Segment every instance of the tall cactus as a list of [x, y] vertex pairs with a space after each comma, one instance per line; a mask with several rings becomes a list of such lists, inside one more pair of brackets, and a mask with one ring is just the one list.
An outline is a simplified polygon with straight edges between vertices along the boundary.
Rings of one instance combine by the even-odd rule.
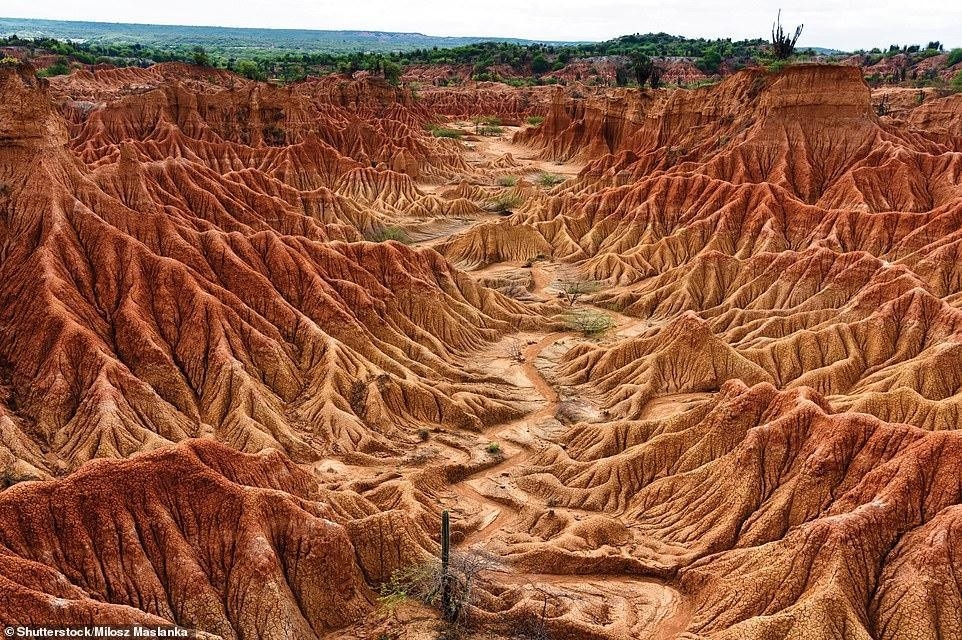
[[457, 612], [452, 602], [451, 585], [451, 578], [449, 570], [450, 554], [450, 518], [448, 510], [442, 511], [441, 534], [441, 543], [442, 547], [441, 552], [441, 604], [442, 614], [445, 620], [452, 623], [456, 617]]

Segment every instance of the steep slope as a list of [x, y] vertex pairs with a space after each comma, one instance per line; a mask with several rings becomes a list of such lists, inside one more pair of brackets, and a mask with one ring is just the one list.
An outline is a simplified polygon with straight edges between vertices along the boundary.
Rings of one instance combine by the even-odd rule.
[[[278, 446], [303, 461], [327, 451], [395, 450], [423, 423], [473, 428], [514, 414], [510, 391], [481, 390], [459, 364], [475, 348], [532, 320], [532, 315], [518, 304], [478, 286], [431, 251], [416, 251], [397, 244], [342, 243], [361, 239], [355, 226], [365, 224], [361, 200], [294, 190], [277, 184], [263, 167], [239, 179], [233, 168], [222, 174], [197, 157], [143, 160], [144, 139], [119, 137], [120, 157], [92, 172], [66, 150], [67, 127], [49, 108], [44, 89], [25, 71], [4, 73], [1, 163], [5, 187], [3, 228], [0, 357], [10, 382], [8, 409], [22, 421], [21, 431], [45, 454], [47, 472], [70, 469], [95, 456], [124, 456], [189, 437], [210, 436], [248, 452]], [[249, 157], [267, 148], [248, 148]], [[325, 199], [332, 206], [316, 210]]]
[[[115, 624], [173, 624], [227, 638], [314, 638], [351, 623], [372, 607], [373, 595], [364, 583], [349, 533], [339, 523], [338, 508], [312, 499], [312, 479], [276, 452], [250, 457], [210, 442], [196, 442], [122, 461], [97, 461], [63, 480], [23, 484], [0, 494], [0, 518], [5, 524], [0, 542], [0, 618], [4, 624], [89, 625], [109, 621]], [[111, 510], [94, 508], [99, 504], [110, 504]]]

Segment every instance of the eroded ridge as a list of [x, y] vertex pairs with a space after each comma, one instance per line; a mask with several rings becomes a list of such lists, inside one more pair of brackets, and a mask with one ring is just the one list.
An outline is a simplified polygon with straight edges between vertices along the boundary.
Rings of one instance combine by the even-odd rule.
[[962, 238], [962, 101], [957, 97], [901, 101], [895, 116], [877, 116], [857, 67], [801, 65], [773, 74], [749, 69], [708, 88], [647, 91], [582, 87], [427, 87], [417, 96], [369, 77], [328, 77], [280, 87], [173, 63], [145, 69], [79, 71], [47, 83], [22, 66], [0, 68], [0, 463], [8, 489], [0, 493], [0, 621], [171, 622], [221, 637], [316, 638], [428, 637], [438, 625], [437, 612], [411, 603], [387, 608], [376, 593], [393, 572], [436, 557], [439, 513], [451, 512], [454, 549], [488, 558], [469, 612], [485, 633], [510, 635], [532, 619], [557, 638], [951, 638], [962, 625], [962, 601], [955, 580], [962, 481], [959, 242]]

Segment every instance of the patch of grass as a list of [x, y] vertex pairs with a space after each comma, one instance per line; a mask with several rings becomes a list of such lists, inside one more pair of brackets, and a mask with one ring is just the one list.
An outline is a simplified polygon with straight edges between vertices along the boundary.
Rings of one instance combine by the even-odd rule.
[[405, 244], [409, 244], [413, 241], [406, 231], [399, 227], [384, 227], [366, 234], [366, 239], [372, 242], [377, 242], [396, 241]]
[[535, 179], [535, 182], [541, 186], [546, 188], [550, 188], [564, 181], [564, 177], [559, 175], [543, 171], [538, 174]]
[[490, 137], [501, 135], [504, 131], [502, 127], [497, 125], [487, 125], [479, 128], [478, 132], [481, 136]]
[[504, 175], [497, 178], [497, 185], [503, 187], [511, 187], [515, 186], [518, 182], [518, 176]]
[[543, 116], [533, 115], [525, 119], [527, 123], [532, 126], [538, 126], [542, 124], [545, 119]]
[[765, 64], [765, 68], [768, 73], [777, 73], [781, 71], [791, 64], [791, 61], [786, 59], [777, 59]]
[[499, 456], [502, 454], [502, 450], [500, 444], [496, 442], [490, 442], [485, 448], [487, 453], [493, 456]]

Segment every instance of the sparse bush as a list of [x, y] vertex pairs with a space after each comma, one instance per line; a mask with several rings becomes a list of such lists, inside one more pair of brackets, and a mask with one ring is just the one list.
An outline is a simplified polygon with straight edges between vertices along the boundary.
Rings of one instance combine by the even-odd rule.
[[430, 432], [427, 428], [422, 428], [418, 430], [418, 435], [419, 439], [423, 442], [429, 440], [430, 436]]
[[478, 551], [464, 553], [450, 552], [450, 538], [445, 538], [444, 529], [442, 524], [442, 559], [399, 569], [394, 572], [390, 580], [382, 586], [380, 602], [386, 606], [393, 606], [407, 598], [414, 598], [440, 610], [443, 618], [448, 625], [447, 632], [454, 632], [469, 625], [469, 607], [474, 603], [473, 588], [481, 573], [498, 567], [498, 563], [494, 556]]
[[497, 178], [497, 185], [503, 187], [511, 187], [515, 186], [518, 182], [518, 176], [504, 175]]
[[493, 456], [498, 456], [502, 455], [502, 449], [499, 443], [495, 442], [490, 442], [485, 448], [487, 453]]
[[546, 172], [540, 172], [534, 180], [542, 187], [548, 188], [552, 187], [564, 181], [564, 177], [559, 175]]
[[437, 126], [430, 128], [430, 132], [434, 137], [443, 138], [460, 139], [463, 135], [463, 131], [456, 129]]
[[586, 337], [593, 337], [601, 335], [613, 327], [615, 324], [611, 316], [605, 313], [591, 309], [579, 309], [572, 310], [565, 314], [563, 318], [565, 325], [571, 330], [580, 332]]
[[487, 125], [479, 128], [478, 133], [483, 136], [487, 137], [491, 137], [501, 135], [504, 131], [501, 126], [493, 125]]
[[210, 56], [204, 47], [200, 46], [194, 46], [192, 54], [192, 62], [198, 66], [207, 67], [211, 66], [211, 60]]
[[561, 296], [569, 307], [574, 306], [581, 297], [598, 291], [602, 288], [602, 283], [595, 281], [580, 281], [573, 280], [560, 283], [559, 288], [561, 291]]
[[535, 256], [525, 261], [522, 266], [525, 268], [532, 268], [536, 262], [541, 262], [548, 261], [549, 257], [540, 253]]
[[265, 126], [262, 132], [265, 144], [272, 146], [284, 146], [286, 139], [286, 133], [284, 129], [276, 125], [272, 125]]
[[518, 196], [507, 194], [491, 200], [486, 203], [485, 209], [491, 212], [506, 214], [510, 213], [515, 208], [521, 204], [521, 200]]
[[526, 118], [527, 123], [532, 126], [538, 126], [542, 124], [545, 119], [543, 116], [534, 115]]
[[889, 111], [889, 107], [887, 103], [887, 99], [884, 95], [879, 103], [875, 107], [876, 114], [881, 117], [888, 115]]
[[409, 244], [412, 240], [406, 231], [399, 227], [383, 227], [366, 234], [366, 239], [372, 242], [377, 242], [396, 241], [405, 244]]
[[502, 287], [498, 287], [497, 290], [506, 296], [517, 300], [521, 300], [529, 298], [529, 291], [523, 286], [517, 283], [512, 283]]
[[559, 402], [558, 408], [555, 413], [555, 418], [561, 423], [567, 425], [576, 423], [584, 419], [584, 413], [576, 402], [568, 401]]
[[352, 382], [348, 400], [354, 414], [363, 420], [367, 411], [367, 400], [369, 393], [369, 389], [368, 382], [361, 380], [355, 380]]

